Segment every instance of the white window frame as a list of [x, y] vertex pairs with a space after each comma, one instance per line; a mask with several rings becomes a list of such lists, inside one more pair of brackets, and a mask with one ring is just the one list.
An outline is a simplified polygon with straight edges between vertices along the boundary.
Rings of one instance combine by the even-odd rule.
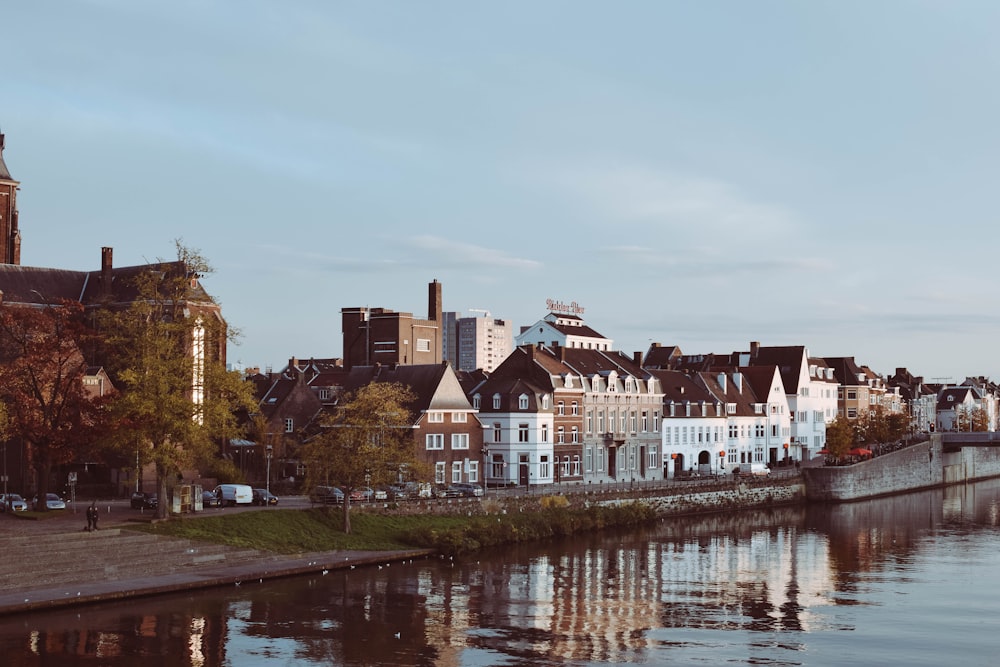
[[444, 450], [444, 434], [440, 433], [430, 433], [425, 435], [425, 441], [426, 449], [430, 451]]
[[469, 450], [469, 433], [453, 433], [451, 436], [451, 450]]

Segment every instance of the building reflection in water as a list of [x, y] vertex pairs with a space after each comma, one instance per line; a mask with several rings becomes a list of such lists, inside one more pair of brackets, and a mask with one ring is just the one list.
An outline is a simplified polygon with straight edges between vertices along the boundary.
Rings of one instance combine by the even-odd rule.
[[86, 664], [135, 665], [135, 656], [144, 656], [143, 667], [205, 667], [264, 664], [343, 665], [443, 665], [541, 664], [547, 661], [612, 664], [652, 662], [669, 649], [706, 641], [706, 633], [738, 631], [747, 635], [749, 656], [776, 637], [794, 652], [811, 632], [835, 629], [828, 606], [863, 604], [876, 574], [907, 567], [920, 553], [929, 530], [964, 530], [1000, 524], [1000, 481], [836, 506], [812, 506], [672, 519], [646, 529], [506, 549], [465, 562], [423, 561], [247, 586], [0, 619], [0, 649], [9, 667]]

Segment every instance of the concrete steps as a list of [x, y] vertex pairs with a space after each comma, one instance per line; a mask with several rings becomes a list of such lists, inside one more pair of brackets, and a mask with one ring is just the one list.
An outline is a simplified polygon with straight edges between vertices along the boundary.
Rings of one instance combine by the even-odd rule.
[[260, 560], [269, 556], [258, 551], [153, 535], [134, 531], [111, 528], [97, 531], [10, 536], [0, 537], [0, 552], [4, 564], [0, 571], [0, 592], [46, 588], [72, 583], [83, 583], [163, 575], [196, 569], [200, 567]]

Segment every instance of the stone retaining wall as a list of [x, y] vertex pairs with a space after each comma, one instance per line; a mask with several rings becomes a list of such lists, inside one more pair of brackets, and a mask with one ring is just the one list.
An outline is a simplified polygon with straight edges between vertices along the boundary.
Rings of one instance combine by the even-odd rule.
[[377, 512], [391, 514], [462, 514], [473, 515], [537, 511], [557, 497], [564, 498], [566, 506], [579, 508], [597, 504], [616, 504], [639, 501], [654, 506], [662, 515], [679, 515], [742, 509], [759, 508], [800, 503], [805, 500], [805, 490], [800, 476], [734, 481], [729, 478], [691, 483], [673, 483], [660, 486], [645, 486], [630, 490], [608, 488], [582, 491], [561, 489], [546, 493], [537, 492], [532, 495], [489, 495], [485, 498], [463, 498], [352, 505], [352, 511]]
[[933, 437], [929, 440], [864, 462], [846, 466], [829, 466], [806, 468], [802, 469], [808, 500], [813, 501], [847, 501], [905, 492], [938, 486], [944, 483], [942, 449], [940, 437]]

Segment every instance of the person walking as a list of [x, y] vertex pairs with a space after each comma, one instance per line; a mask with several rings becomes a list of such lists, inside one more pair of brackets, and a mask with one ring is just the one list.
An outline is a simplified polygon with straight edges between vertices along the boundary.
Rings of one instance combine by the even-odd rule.
[[87, 531], [96, 531], [98, 528], [99, 511], [96, 507], [96, 501], [93, 501], [86, 511], [87, 525]]

